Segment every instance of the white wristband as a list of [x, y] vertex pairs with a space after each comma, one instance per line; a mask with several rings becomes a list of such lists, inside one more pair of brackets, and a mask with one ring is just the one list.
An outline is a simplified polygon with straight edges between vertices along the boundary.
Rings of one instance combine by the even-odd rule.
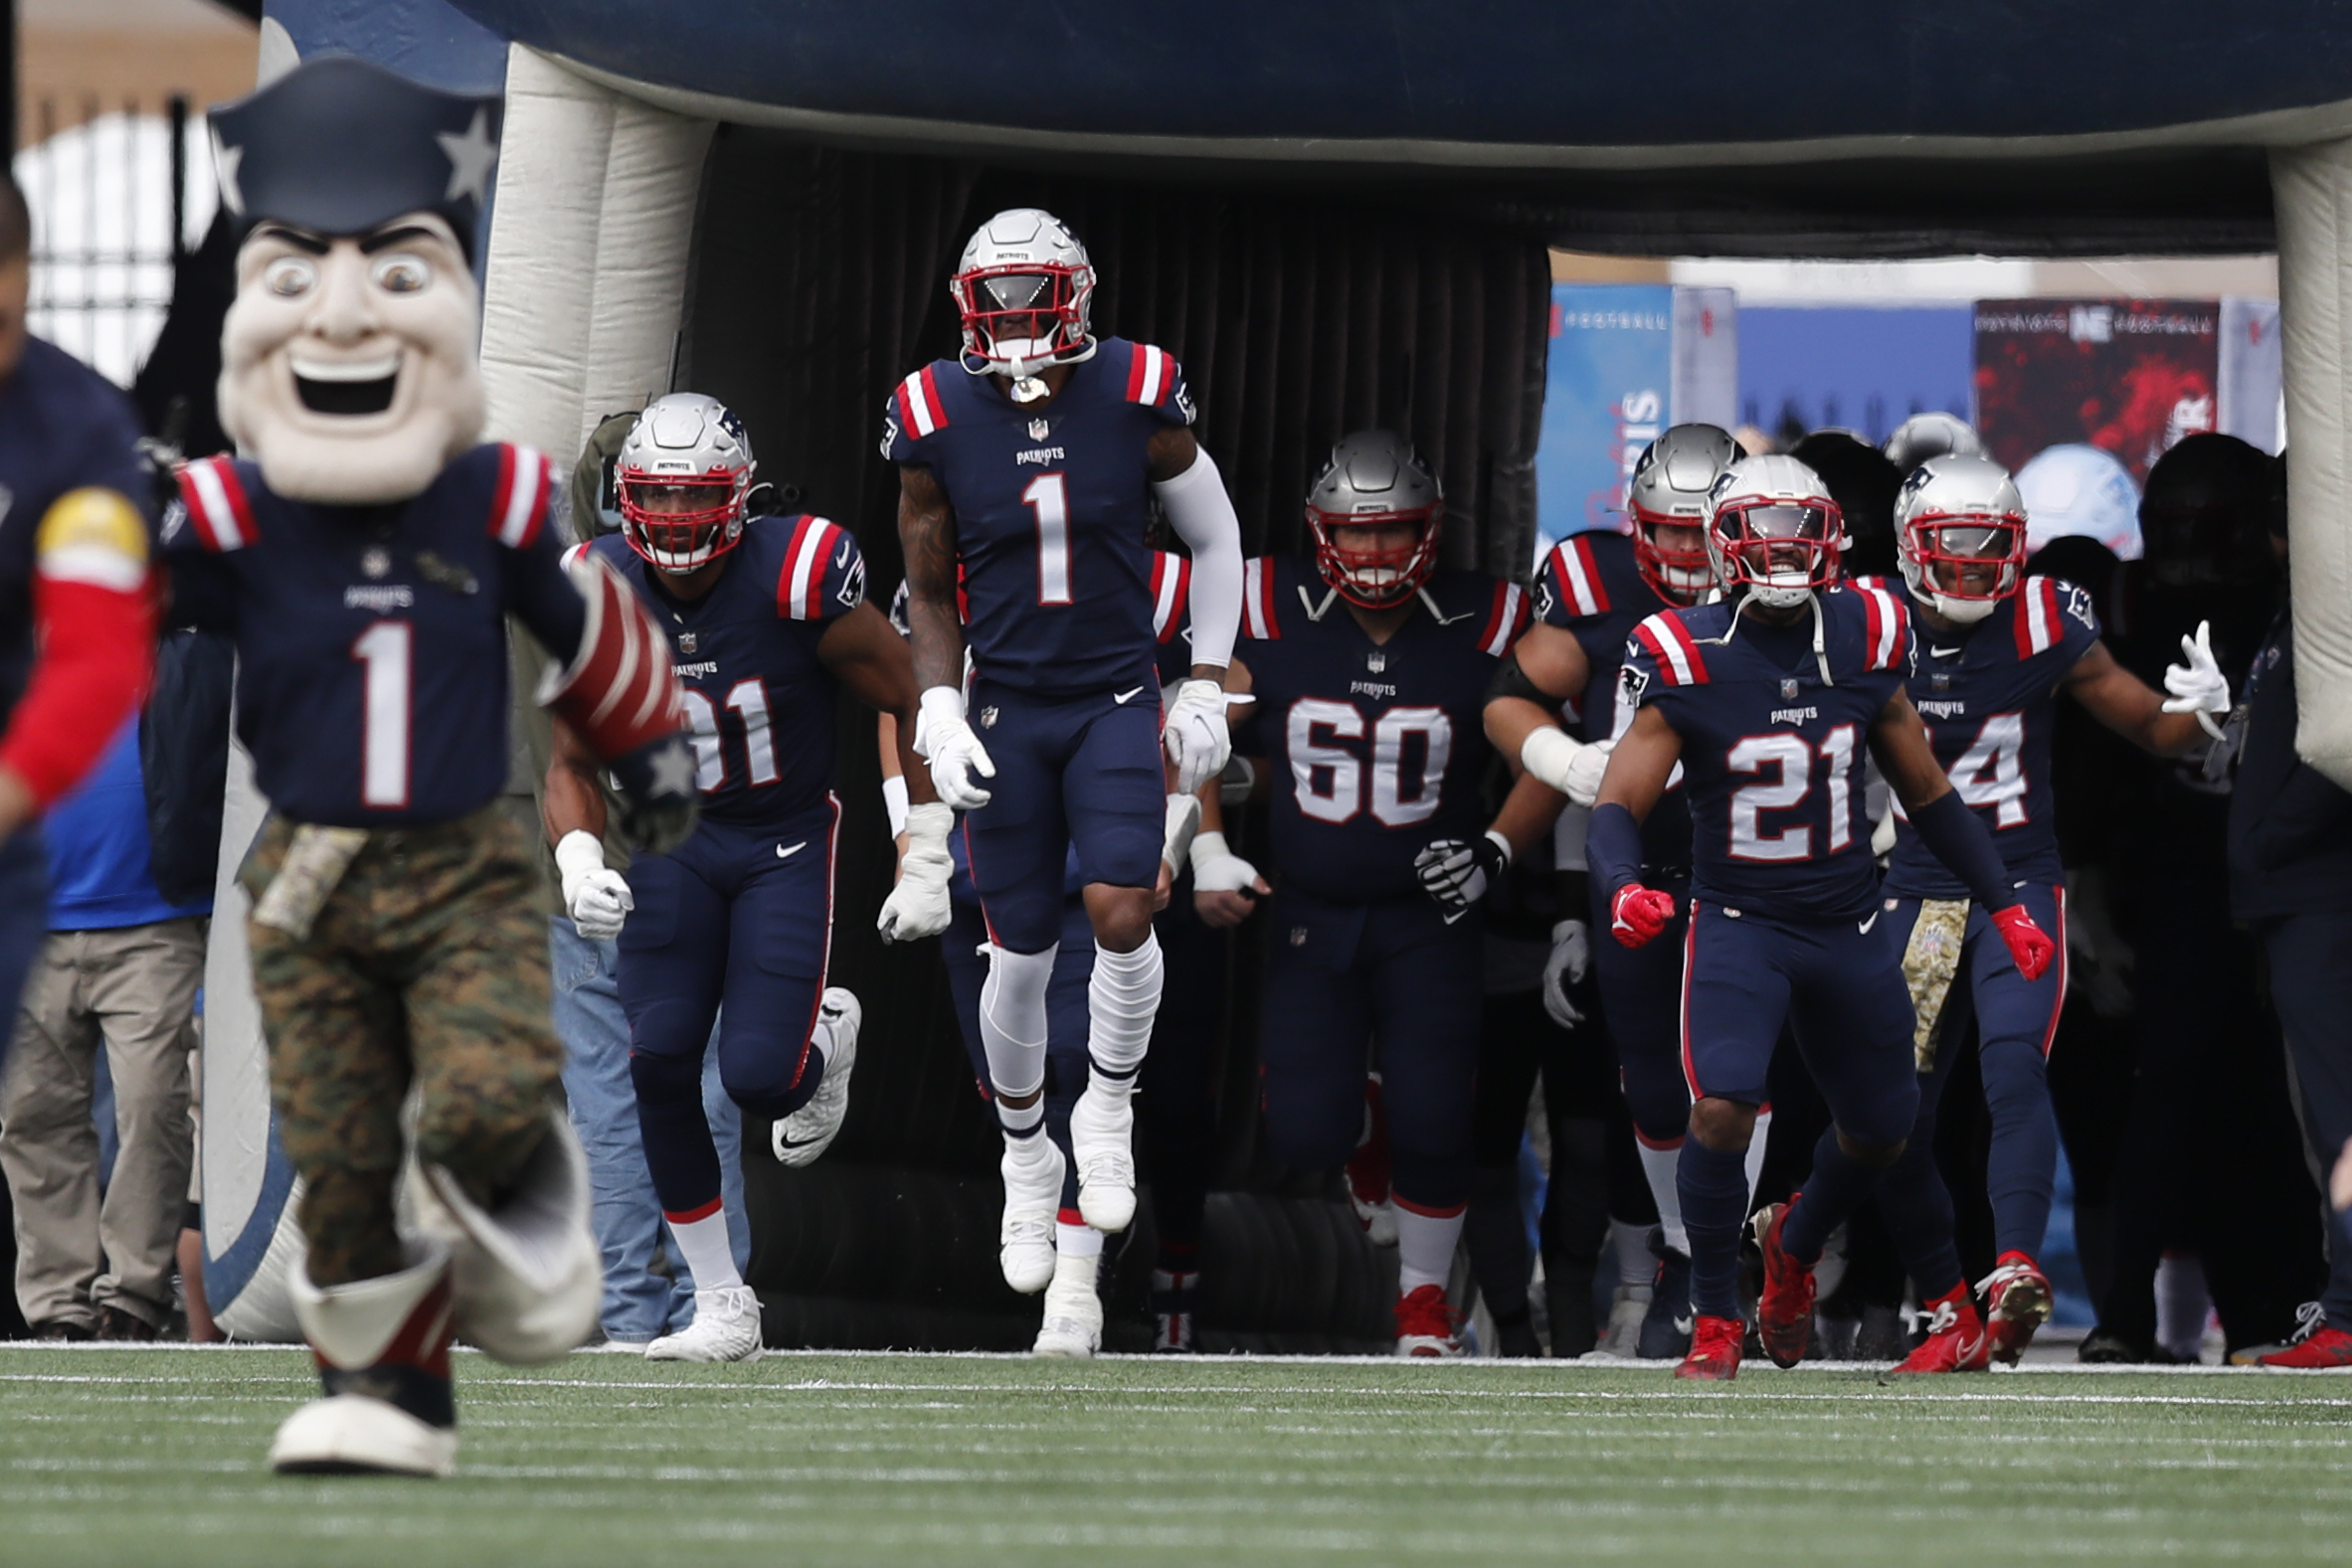
[[1230, 854], [1225, 837], [1221, 831], [1200, 831], [1193, 836], [1189, 851], [1189, 859], [1196, 874], [1206, 862], [1227, 858]]
[[893, 776], [883, 779], [881, 788], [889, 823], [891, 835], [894, 839], [907, 830], [909, 799], [908, 786], [904, 776]]
[[1556, 728], [1546, 725], [1533, 730], [1522, 745], [1521, 758], [1523, 766], [1540, 782], [1565, 793], [1569, 767], [1585, 746]]
[[597, 836], [576, 828], [563, 834], [554, 847], [554, 858], [560, 873], [568, 878], [606, 869], [603, 844]]

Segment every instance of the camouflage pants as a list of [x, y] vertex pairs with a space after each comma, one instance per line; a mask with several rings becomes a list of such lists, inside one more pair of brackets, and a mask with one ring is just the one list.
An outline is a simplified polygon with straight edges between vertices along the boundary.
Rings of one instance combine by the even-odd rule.
[[[248, 921], [253, 970], [269, 1043], [272, 1097], [282, 1142], [305, 1187], [299, 1213], [312, 1281], [327, 1286], [378, 1277], [405, 1267], [395, 1220], [395, 1195], [403, 1161], [402, 1109], [413, 1081], [422, 1093], [415, 1147], [420, 1160], [446, 1165], [478, 1201], [491, 1201], [538, 1146], [560, 1079], [563, 1051], [552, 1030], [543, 884], [527, 834], [495, 804], [457, 822], [374, 832], [342, 876], [305, 939]], [[274, 876], [293, 834], [292, 823], [272, 818], [240, 875], [257, 900]]]

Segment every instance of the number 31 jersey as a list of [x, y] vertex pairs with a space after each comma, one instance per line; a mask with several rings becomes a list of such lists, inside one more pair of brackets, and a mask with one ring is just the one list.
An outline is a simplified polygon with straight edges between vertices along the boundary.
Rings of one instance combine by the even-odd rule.
[[[2099, 638], [2099, 629], [2088, 592], [2055, 578], [2033, 576], [1980, 622], [1945, 632], [1917, 624], [1918, 661], [1907, 688], [1925, 724], [1936, 758], [1964, 802], [1977, 811], [2013, 877], [2053, 886], [2064, 880], [2051, 783], [2051, 758], [2059, 684]], [[1968, 891], [1899, 816], [1898, 839], [1885, 887], [1891, 896], [1964, 900]]]
[[1483, 709], [1498, 661], [1524, 629], [1529, 611], [1522, 589], [1476, 572], [1441, 572], [1431, 580], [1413, 613], [1384, 643], [1374, 643], [1320, 575], [1295, 557], [1253, 558], [1244, 569], [1244, 658], [1255, 698], [1236, 748], [1268, 757], [1272, 779], [1271, 832], [1274, 867], [1283, 881], [1323, 900], [1347, 904], [1420, 895], [1413, 859], [1434, 838], [1476, 838], [1486, 825], [1478, 791], [1490, 752], [1483, 730]]
[[1678, 736], [1693, 823], [1693, 893], [1710, 904], [1795, 921], [1867, 920], [1879, 901], [1878, 878], [1864, 803], [1865, 752], [1874, 722], [1900, 688], [1912, 662], [1911, 633], [1903, 604], [1883, 590], [1845, 586], [1819, 594], [1821, 640], [1817, 657], [1814, 613], [1808, 610], [1789, 625], [1767, 625], [1720, 603], [1653, 614], [1633, 630], [1620, 676], [1622, 704], [1657, 706]]
[[1012, 403], [1000, 378], [969, 376], [956, 360], [940, 360], [903, 380], [886, 407], [882, 454], [895, 463], [927, 466], [942, 485], [952, 508], [962, 580], [967, 642], [981, 678], [1053, 696], [1119, 690], [1152, 681], [1155, 643], [1149, 517], [1148, 443], [1163, 428], [1189, 426], [1194, 415], [1178, 366], [1164, 350], [1113, 337], [1101, 341], [1094, 356], [1074, 366], [1061, 392], [1041, 411]]
[[856, 543], [845, 531], [819, 517], [751, 517], [717, 582], [699, 600], [679, 600], [660, 587], [656, 572], [618, 535], [606, 535], [585, 546], [614, 566], [638, 594], [668, 634], [674, 669], [684, 684], [703, 821], [757, 831], [782, 824], [824, 799], [833, 775], [835, 682], [820, 660], [817, 646], [832, 622], [864, 602], [866, 567]]

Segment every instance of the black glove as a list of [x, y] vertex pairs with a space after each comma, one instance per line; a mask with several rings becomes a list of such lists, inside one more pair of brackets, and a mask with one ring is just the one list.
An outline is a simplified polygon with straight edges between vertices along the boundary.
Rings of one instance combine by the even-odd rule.
[[1415, 857], [1415, 870], [1425, 891], [1443, 908], [1457, 912], [1466, 911], [1483, 899], [1490, 885], [1510, 866], [1513, 854], [1506, 840], [1491, 829], [1477, 840], [1439, 839], [1429, 844]]

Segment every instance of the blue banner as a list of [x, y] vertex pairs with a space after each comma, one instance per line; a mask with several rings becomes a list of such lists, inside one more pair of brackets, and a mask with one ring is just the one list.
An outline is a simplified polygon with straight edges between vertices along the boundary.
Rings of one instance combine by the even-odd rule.
[[1538, 559], [1561, 537], [1587, 529], [1621, 529], [1626, 485], [1639, 452], [1668, 425], [1673, 363], [1674, 289], [1666, 284], [1560, 284], [1552, 288], [1545, 402], [1538, 456]]

